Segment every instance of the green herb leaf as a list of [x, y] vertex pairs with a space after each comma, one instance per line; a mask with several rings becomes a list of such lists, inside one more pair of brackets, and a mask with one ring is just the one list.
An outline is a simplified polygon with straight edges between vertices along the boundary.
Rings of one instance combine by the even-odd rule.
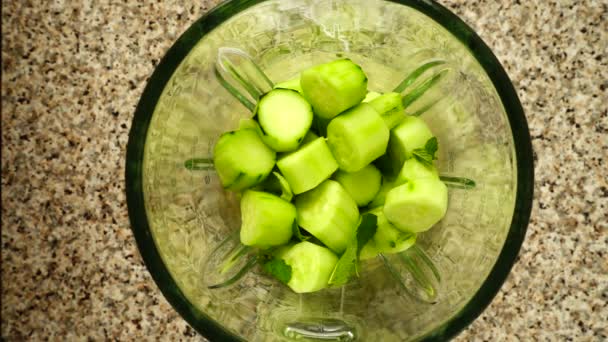
[[296, 220], [293, 221], [292, 228], [293, 236], [295, 236], [297, 240], [302, 241], [306, 241], [312, 237], [303, 235], [298, 224]]
[[437, 159], [436, 154], [438, 147], [438, 142], [436, 137], [431, 137], [425, 144], [424, 148], [414, 149], [412, 153], [415, 158], [420, 162], [424, 164], [425, 166], [430, 167], [432, 166], [432, 162]]
[[286, 285], [290, 281], [292, 274], [292, 268], [290, 265], [286, 264], [284, 260], [278, 258], [274, 258], [269, 261], [265, 262], [262, 267], [264, 271], [268, 273]]
[[346, 284], [354, 275], [358, 275], [358, 271], [359, 255], [362, 249], [369, 240], [373, 237], [376, 232], [377, 226], [377, 217], [371, 213], [367, 213], [362, 216], [361, 221], [354, 235], [345, 251], [338, 261], [331, 275], [328, 283], [331, 285], [341, 286]]

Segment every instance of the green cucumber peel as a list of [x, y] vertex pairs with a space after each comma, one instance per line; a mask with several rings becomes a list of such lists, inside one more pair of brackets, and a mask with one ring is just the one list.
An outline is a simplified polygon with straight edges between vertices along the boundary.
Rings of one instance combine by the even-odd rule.
[[358, 268], [360, 252], [367, 242], [370, 241], [376, 232], [377, 228], [377, 216], [371, 213], [367, 213], [362, 215], [360, 224], [345, 251], [338, 261], [332, 273], [328, 282], [329, 285], [340, 286], [345, 285], [354, 275], [359, 276], [359, 272]]

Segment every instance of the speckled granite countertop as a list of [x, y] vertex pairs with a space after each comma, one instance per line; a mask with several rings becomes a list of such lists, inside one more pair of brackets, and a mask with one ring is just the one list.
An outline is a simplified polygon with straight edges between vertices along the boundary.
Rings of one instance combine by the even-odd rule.
[[[169, 306], [145, 269], [130, 230], [124, 192], [124, 159], [129, 127], [137, 101], [154, 66], [183, 30], [214, 5], [215, 1], [198, 1], [196, 5], [184, 5], [182, 1], [75, 1], [39, 2], [2, 0], [2, 337], [8, 340], [70, 340], [78, 338], [133, 340], [138, 338], [172, 340], [201, 339]], [[484, 314], [459, 336], [457, 340], [608, 340], [608, 88], [608, 2], [600, 0], [503, 1], [483, 0], [442, 1], [480, 34], [502, 62], [514, 82], [527, 113], [535, 151], [536, 179], [534, 208], [527, 238], [510, 278]]]

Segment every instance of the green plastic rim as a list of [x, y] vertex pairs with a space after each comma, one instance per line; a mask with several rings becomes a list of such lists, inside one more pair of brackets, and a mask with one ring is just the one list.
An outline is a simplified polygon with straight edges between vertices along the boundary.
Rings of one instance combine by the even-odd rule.
[[[146, 215], [142, 185], [144, 147], [150, 120], [164, 88], [179, 65], [201, 38], [231, 17], [264, 0], [232, 0], [219, 5], [195, 22], [171, 47], [155, 69], [146, 86], [136, 109], [128, 140], [125, 171], [127, 204], [132, 231], [145, 264], [164, 296], [180, 315], [197, 331], [210, 340], [225, 341], [241, 341], [242, 339], [227, 330], [203, 312], [192, 306], [178, 287], [162, 260], [154, 242]], [[522, 107], [515, 90], [507, 74], [491, 50], [472, 29], [454, 14], [438, 3], [426, 0], [386, 0], [413, 8], [435, 20], [467, 47], [483, 68], [492, 82], [503, 104], [511, 127], [517, 163], [517, 184], [515, 204], [511, 225], [504, 245], [493, 268], [480, 288], [462, 310], [443, 324], [420, 339], [424, 341], [441, 341], [451, 339], [477, 318], [491, 302], [506, 279], [516, 259], [524, 239], [531, 213], [534, 181], [532, 145], [527, 123]]]

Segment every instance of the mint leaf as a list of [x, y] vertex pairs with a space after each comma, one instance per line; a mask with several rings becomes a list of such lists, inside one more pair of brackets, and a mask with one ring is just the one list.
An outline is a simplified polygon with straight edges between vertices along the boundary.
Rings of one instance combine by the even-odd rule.
[[294, 236], [300, 241], [307, 241], [312, 236], [307, 236], [303, 235], [298, 225], [296, 220], [293, 221], [292, 228], [293, 236]]
[[286, 285], [290, 281], [292, 274], [292, 269], [290, 265], [286, 264], [284, 260], [278, 258], [274, 258], [267, 262], [262, 265], [264, 271], [271, 275]]
[[438, 147], [438, 142], [436, 137], [433, 137], [426, 141], [424, 148], [419, 148], [412, 151], [413, 156], [420, 162], [424, 164], [425, 166], [430, 167], [432, 166], [432, 162], [437, 159], [436, 154]]
[[358, 275], [358, 264], [360, 251], [365, 245], [375, 234], [377, 227], [377, 216], [367, 213], [362, 216], [361, 221], [354, 235], [346, 249], [338, 261], [332, 273], [328, 282], [331, 285], [341, 286], [346, 284], [354, 275]]

